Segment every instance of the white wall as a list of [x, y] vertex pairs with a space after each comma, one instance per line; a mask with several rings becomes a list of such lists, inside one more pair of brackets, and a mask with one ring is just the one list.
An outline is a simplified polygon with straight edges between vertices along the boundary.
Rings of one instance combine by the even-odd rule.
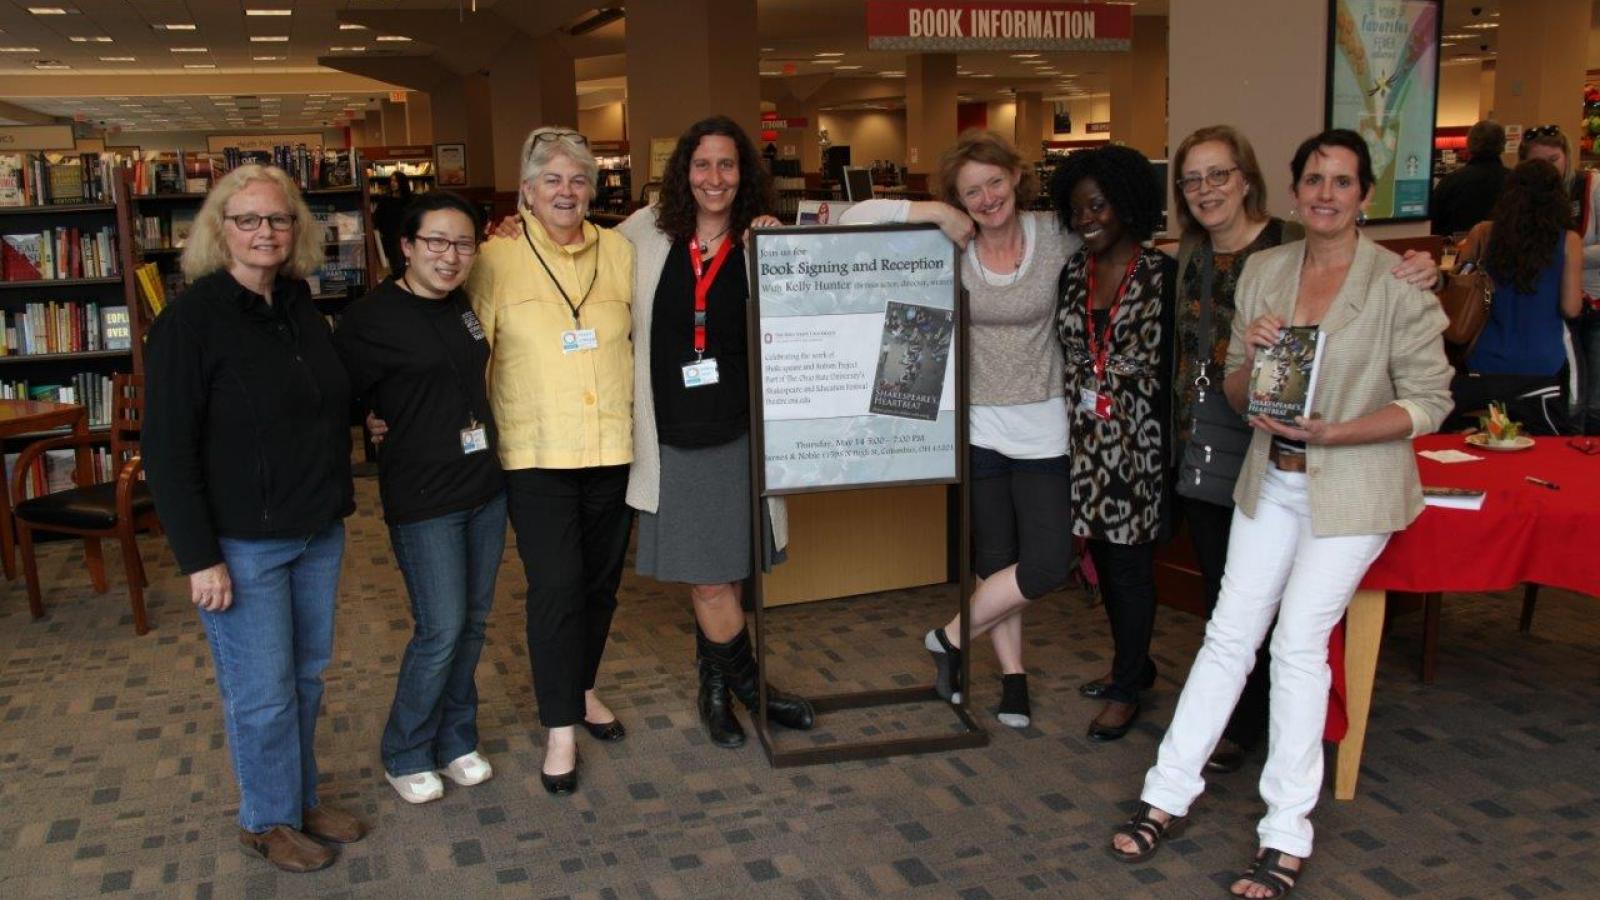
[[[1090, 122], [1107, 122], [1111, 120], [1109, 95], [1074, 99], [1067, 101], [1071, 115], [1073, 130], [1069, 132], [1054, 133], [1049, 139], [1054, 140], [1080, 140], [1109, 139], [1109, 133], [1104, 132], [1091, 134], [1086, 130]], [[1047, 101], [1047, 115], [1053, 123], [1054, 101]]]
[[1015, 101], [996, 101], [987, 104], [987, 129], [1004, 137], [1008, 140], [1015, 140], [1016, 105]]
[[904, 165], [906, 154], [906, 121], [904, 110], [884, 111], [838, 111], [821, 113], [818, 117], [820, 127], [828, 130], [832, 145], [850, 145], [852, 165], [870, 166], [872, 161], [882, 159]]
[[625, 110], [622, 101], [588, 109], [579, 108], [577, 129], [592, 141], [620, 141], [625, 139]]
[[1436, 125], [1441, 127], [1460, 126], [1469, 126], [1478, 121], [1481, 107], [1483, 103], [1481, 63], [1477, 62], [1440, 66], [1440, 90], [1437, 109]]

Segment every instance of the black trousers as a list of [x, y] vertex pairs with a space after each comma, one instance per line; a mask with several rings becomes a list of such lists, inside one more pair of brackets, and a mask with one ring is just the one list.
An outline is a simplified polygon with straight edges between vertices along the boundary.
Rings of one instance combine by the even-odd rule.
[[[1214, 612], [1218, 599], [1229, 547], [1229, 537], [1234, 508], [1183, 497], [1179, 505], [1188, 524], [1198, 564], [1204, 580], [1207, 616]], [[1270, 631], [1259, 647], [1255, 665], [1248, 677], [1237, 705], [1224, 731], [1224, 737], [1247, 750], [1258, 745], [1266, 733], [1269, 703]]]
[[1130, 703], [1138, 701], [1140, 685], [1154, 668], [1149, 655], [1155, 617], [1156, 601], [1154, 572], [1156, 543], [1118, 544], [1090, 538], [1086, 543], [1097, 573], [1101, 591], [1114, 642], [1112, 681], [1105, 693], [1106, 699]]
[[609, 633], [633, 518], [625, 499], [628, 465], [572, 469], [524, 469], [507, 471], [509, 512], [528, 586], [526, 604], [527, 641], [540, 723], [549, 728], [575, 725], [584, 716], [584, 692], [593, 688]]
[[1074, 555], [1071, 528], [1071, 485], [1066, 456], [1037, 460], [1017, 460], [985, 447], [970, 446], [973, 566], [978, 577], [987, 578], [1015, 563], [1019, 588], [1025, 599], [1034, 600], [1062, 587], [1070, 578]]

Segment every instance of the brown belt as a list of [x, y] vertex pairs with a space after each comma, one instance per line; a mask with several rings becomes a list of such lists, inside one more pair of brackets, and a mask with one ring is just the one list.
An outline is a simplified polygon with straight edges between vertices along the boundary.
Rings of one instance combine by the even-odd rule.
[[1274, 442], [1270, 445], [1269, 454], [1269, 459], [1278, 470], [1286, 472], [1301, 473], [1306, 472], [1307, 464], [1307, 458], [1304, 452], [1281, 447], [1278, 443]]

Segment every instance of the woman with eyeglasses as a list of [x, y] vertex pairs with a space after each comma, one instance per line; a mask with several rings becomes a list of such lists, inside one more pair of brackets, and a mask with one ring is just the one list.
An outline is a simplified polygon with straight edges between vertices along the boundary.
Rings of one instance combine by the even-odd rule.
[[492, 410], [499, 429], [498, 454], [507, 479], [510, 518], [527, 581], [526, 630], [540, 722], [548, 730], [541, 782], [552, 795], [576, 791], [578, 759], [575, 732], [579, 724], [597, 740], [622, 741], [626, 729], [595, 692], [596, 678], [609, 633], [633, 518], [625, 499], [633, 447], [633, 247], [618, 234], [585, 221], [596, 188], [597, 164], [582, 134], [548, 126], [531, 132], [523, 145], [519, 198], [520, 234], [494, 237], [484, 244], [468, 281], [468, 294], [491, 348], [488, 382]]
[[433, 191], [413, 198], [396, 224], [397, 250], [405, 260], [401, 275], [387, 279], [351, 306], [339, 321], [334, 340], [349, 374], [352, 392], [389, 424], [379, 457], [379, 489], [392, 547], [408, 591], [415, 626], [402, 660], [381, 749], [386, 778], [405, 802], [424, 803], [444, 796], [440, 773], [461, 787], [479, 784], [493, 775], [492, 765], [478, 751], [476, 672], [505, 543], [506, 501], [495, 424], [484, 381], [489, 358], [488, 338], [461, 288], [473, 266], [480, 229], [478, 210], [449, 191]]
[[292, 180], [279, 168], [244, 164], [220, 178], [202, 205], [180, 262], [190, 285], [152, 324], [146, 349], [146, 403], [142, 457], [154, 500], [180, 571], [185, 573], [209, 643], [238, 787], [240, 844], [287, 872], [323, 869], [336, 858], [328, 843], [359, 841], [367, 827], [355, 817], [318, 801], [315, 732], [332, 645], [335, 600], [344, 545], [343, 518], [354, 510], [350, 465], [349, 381], [305, 280], [323, 261], [323, 235]]
[[[1176, 377], [1173, 384], [1175, 488], [1178, 511], [1187, 526], [1203, 581], [1208, 614], [1215, 609], [1228, 551], [1229, 526], [1234, 512], [1233, 492], [1251, 435], [1249, 425], [1227, 404], [1221, 385], [1235, 309], [1234, 295], [1248, 259], [1257, 252], [1303, 237], [1302, 226], [1268, 215], [1266, 184], [1251, 144], [1238, 130], [1224, 124], [1201, 128], [1185, 138], [1174, 155], [1172, 169], [1181, 237], [1177, 250]], [[1266, 734], [1270, 656], [1265, 641], [1224, 735], [1205, 766], [1208, 773], [1234, 772]], [[1409, 251], [1393, 274], [1425, 290], [1437, 279], [1437, 269], [1428, 255]]]

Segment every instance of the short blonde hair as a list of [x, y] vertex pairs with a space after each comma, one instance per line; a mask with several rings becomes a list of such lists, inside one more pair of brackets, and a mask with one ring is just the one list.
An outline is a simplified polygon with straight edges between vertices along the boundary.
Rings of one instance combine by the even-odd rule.
[[519, 183], [517, 194], [517, 206], [519, 210], [528, 210], [526, 199], [522, 187], [537, 179], [555, 156], [560, 155], [565, 156], [582, 167], [591, 185], [590, 200], [592, 201], [597, 191], [598, 165], [582, 136], [572, 129], [558, 126], [544, 126], [533, 130], [526, 138], [522, 147]]
[[294, 181], [281, 168], [252, 164], [237, 167], [217, 181], [207, 196], [195, 218], [192, 232], [181, 256], [181, 266], [185, 278], [191, 282], [216, 271], [229, 268], [233, 262], [224, 233], [226, 205], [232, 197], [253, 182], [266, 182], [279, 187], [295, 217], [293, 231], [295, 238], [280, 272], [292, 278], [305, 278], [318, 270], [324, 262], [324, 236]]
[[1030, 207], [1038, 198], [1038, 180], [1032, 165], [1025, 165], [1018, 151], [1005, 138], [995, 132], [973, 128], [959, 134], [956, 143], [941, 156], [937, 170], [935, 196], [947, 204], [964, 211], [957, 185], [960, 170], [969, 162], [977, 162], [996, 166], [1020, 177], [1015, 189], [1016, 209], [1018, 213]]

